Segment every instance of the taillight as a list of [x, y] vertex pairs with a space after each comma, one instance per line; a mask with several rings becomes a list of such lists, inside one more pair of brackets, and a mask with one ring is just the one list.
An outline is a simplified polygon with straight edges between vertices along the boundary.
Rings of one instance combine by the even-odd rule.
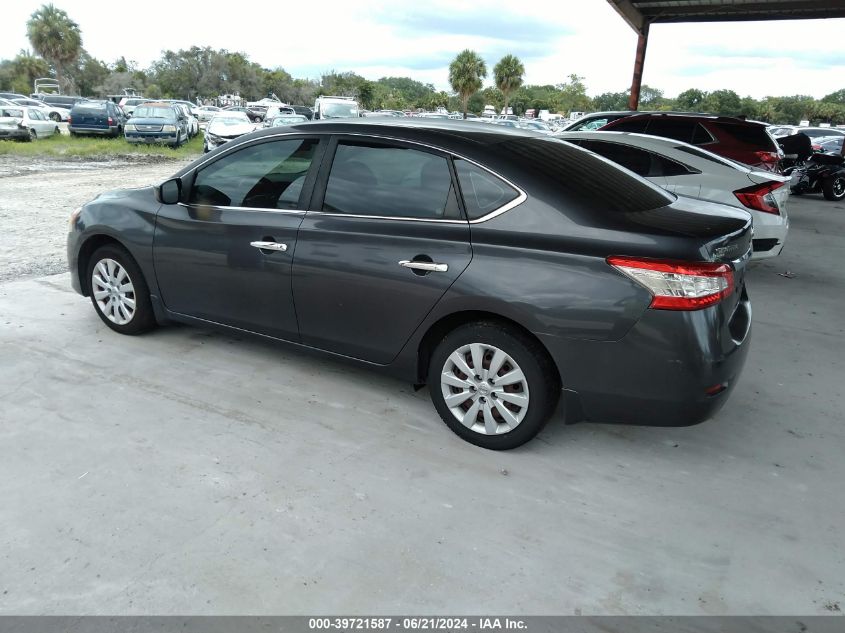
[[108, 117], [107, 121], [109, 126], [113, 125], [113, 121], [112, 117]]
[[754, 152], [761, 162], [766, 163], [777, 163], [779, 160], [779, 156], [777, 152], [765, 151], [759, 151]]
[[653, 297], [649, 307], [654, 309], [675, 310], [699, 310], [716, 304], [730, 295], [734, 287], [733, 269], [727, 264], [706, 262], [690, 262], [618, 256], [611, 256], [606, 259], [609, 264], [650, 291]]
[[69, 126], [72, 122], [72, 117], [68, 116], [67, 122]]
[[744, 188], [733, 192], [735, 196], [745, 207], [764, 212], [779, 215], [780, 211], [772, 192], [785, 185], [783, 182], [776, 182], [773, 181]]

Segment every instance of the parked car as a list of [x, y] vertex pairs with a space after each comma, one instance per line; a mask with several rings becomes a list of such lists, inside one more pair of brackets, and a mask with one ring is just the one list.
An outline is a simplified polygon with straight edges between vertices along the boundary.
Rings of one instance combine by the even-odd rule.
[[779, 255], [785, 244], [789, 227], [787, 208], [789, 197], [789, 177], [766, 171], [758, 171], [710, 152], [703, 148], [665, 138], [631, 133], [590, 131], [584, 132], [558, 132], [556, 137], [594, 152], [624, 167], [675, 194], [716, 202], [750, 212], [753, 218], [753, 259], [765, 259]]
[[827, 153], [833, 153], [842, 154], [843, 146], [843, 141], [845, 141], [845, 135], [840, 135], [836, 136], [817, 137], [812, 140], [812, 148], [816, 151]]
[[32, 141], [42, 138], [51, 136], [59, 131], [56, 123], [45, 116], [39, 107], [13, 106], [0, 106], [0, 139], [12, 139], [28, 141]]
[[221, 108], [214, 106], [199, 106], [196, 111], [199, 122], [207, 122], [216, 114], [221, 111]]
[[125, 137], [127, 142], [135, 144], [143, 143], [147, 144], [156, 143], [178, 147], [188, 140], [188, 123], [183, 111], [177, 105], [161, 102], [149, 102], [136, 106], [133, 116], [125, 125]]
[[321, 96], [316, 98], [313, 110], [315, 119], [359, 118], [359, 105], [352, 97], [332, 96]]
[[200, 131], [200, 127], [198, 119], [192, 114], [188, 105], [184, 102], [166, 100], [165, 103], [168, 103], [178, 109], [181, 115], [185, 120], [187, 131], [187, 138], [190, 139], [198, 135]]
[[356, 119], [319, 125], [306, 124], [257, 131], [191, 163], [159, 186], [100, 195], [72, 215], [67, 249], [73, 289], [91, 298], [94, 310], [110, 329], [134, 335], [171, 320], [250, 333], [341, 356], [417, 384], [428, 383], [434, 406], [449, 428], [465, 440], [490, 449], [510, 449], [531, 439], [552, 414], [563, 392], [569, 419], [668, 425], [692, 424], [707, 418], [725, 402], [744, 364], [752, 319], [744, 278], [751, 242], [751, 215], [725, 206], [676, 196], [592, 153], [556, 139], [510, 129], [459, 122]]
[[131, 116], [137, 106], [156, 100], [146, 98], [132, 97], [127, 96], [121, 99], [118, 104], [125, 113]]
[[0, 92], [0, 98], [11, 100], [15, 99], [26, 98], [26, 96], [18, 93], [6, 92]]
[[235, 110], [224, 110], [213, 117], [209, 122], [205, 130], [203, 153], [208, 152], [230, 141], [255, 130], [255, 125], [251, 122], [246, 113]]
[[309, 120], [313, 120], [314, 113], [313, 109], [307, 106], [299, 105], [292, 105], [290, 106], [296, 114], [304, 116]]
[[81, 101], [72, 107], [68, 121], [68, 128], [71, 136], [84, 135], [106, 135], [114, 137], [122, 136], [125, 123], [125, 116], [115, 103], [108, 101], [92, 101]]
[[258, 111], [244, 106], [230, 106], [223, 108], [223, 111], [230, 112], [240, 112], [245, 114], [251, 122], [256, 123], [262, 122], [264, 119], [264, 113]]
[[86, 100], [86, 99], [80, 96], [75, 96], [36, 92], [30, 95], [30, 98], [38, 100], [48, 105], [64, 108], [70, 110], [75, 104]]
[[279, 127], [302, 123], [309, 121], [305, 116], [293, 114], [276, 115], [270, 122], [270, 127]]
[[270, 127], [273, 119], [280, 115], [296, 115], [295, 111], [292, 107], [284, 105], [274, 105], [276, 104], [268, 106], [263, 122], [264, 127]]
[[828, 127], [794, 126], [778, 125], [780, 126], [769, 126], [769, 132], [775, 137], [791, 136], [802, 132], [812, 139], [831, 136], [845, 136], [845, 130], [836, 128]]
[[768, 171], [780, 172], [779, 164], [783, 154], [772, 136], [768, 133], [764, 124], [749, 122], [737, 118], [706, 115], [661, 113], [634, 115], [615, 120], [599, 129], [603, 131], [632, 132], [664, 137], [704, 147], [711, 152], [748, 165]]
[[37, 108], [48, 118], [55, 122], [68, 121], [70, 109], [56, 106], [52, 106], [41, 101], [29, 98], [11, 100], [14, 104], [24, 106]]

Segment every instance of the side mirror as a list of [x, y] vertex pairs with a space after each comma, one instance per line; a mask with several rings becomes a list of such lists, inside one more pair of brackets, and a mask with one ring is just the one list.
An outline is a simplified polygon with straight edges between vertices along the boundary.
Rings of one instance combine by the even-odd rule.
[[182, 182], [180, 178], [174, 178], [169, 180], [168, 180], [155, 187], [156, 197], [161, 204], [175, 204], [179, 202], [181, 198], [182, 188]]

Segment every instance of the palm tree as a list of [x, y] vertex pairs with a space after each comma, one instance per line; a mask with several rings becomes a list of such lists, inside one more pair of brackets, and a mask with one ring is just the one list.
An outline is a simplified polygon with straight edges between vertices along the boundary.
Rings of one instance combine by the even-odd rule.
[[468, 99], [482, 87], [482, 79], [487, 76], [487, 69], [483, 60], [473, 51], [466, 49], [459, 54], [451, 63], [449, 69], [449, 79], [452, 89], [459, 94], [462, 103], [463, 113], [463, 118], [466, 119]]
[[64, 85], [63, 67], [67, 64], [74, 62], [78, 58], [81, 47], [81, 36], [78, 24], [71, 20], [65, 11], [57, 8], [52, 3], [44, 5], [32, 14], [27, 24], [27, 35], [34, 49], [39, 54], [54, 67], [59, 85]]
[[517, 56], [509, 55], [504, 56], [494, 67], [494, 76], [496, 85], [504, 96], [504, 113], [508, 114], [508, 103], [510, 94], [521, 87], [525, 70], [524, 66]]

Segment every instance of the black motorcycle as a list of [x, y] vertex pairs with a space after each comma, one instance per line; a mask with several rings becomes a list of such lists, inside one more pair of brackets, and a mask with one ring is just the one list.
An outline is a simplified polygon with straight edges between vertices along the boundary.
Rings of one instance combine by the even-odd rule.
[[822, 193], [827, 200], [838, 201], [845, 199], [845, 157], [836, 153], [813, 153], [811, 138], [802, 133], [776, 139], [785, 154], [782, 164], [784, 175], [793, 176], [790, 185], [792, 193], [799, 195], [806, 193]]

